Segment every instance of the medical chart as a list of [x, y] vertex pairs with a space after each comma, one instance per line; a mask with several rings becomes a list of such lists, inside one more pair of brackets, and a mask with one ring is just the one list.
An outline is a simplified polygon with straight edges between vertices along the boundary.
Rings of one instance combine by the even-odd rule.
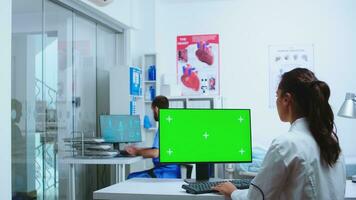
[[276, 108], [276, 92], [279, 83], [281, 79], [282, 74], [291, 70], [299, 67], [306, 68], [314, 72], [314, 49], [313, 45], [270, 45], [269, 48], [269, 108]]

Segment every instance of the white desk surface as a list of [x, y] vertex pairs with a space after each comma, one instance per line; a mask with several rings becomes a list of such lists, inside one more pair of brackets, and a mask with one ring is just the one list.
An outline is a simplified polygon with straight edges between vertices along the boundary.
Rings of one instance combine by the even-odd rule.
[[224, 200], [224, 196], [212, 193], [208, 194], [202, 194], [198, 195], [190, 194], [186, 193], [181, 187], [185, 182], [181, 179], [153, 179], [137, 178], [135, 179], [131, 179], [108, 187], [94, 192], [94, 199], [104, 199], [109, 200], [113, 199], [132, 200], [189, 200]]
[[350, 180], [347, 180], [346, 185], [345, 199], [352, 199], [356, 200], [356, 183], [354, 183]]
[[[145, 200], [164, 200], [168, 199], [173, 200], [192, 200], [190, 199], [199, 200], [224, 200], [223, 196], [216, 194], [209, 194], [195, 195], [186, 193], [181, 187], [184, 181], [180, 179], [152, 179], [136, 178], [138, 179], [133, 179], [113, 185], [103, 189], [94, 192], [94, 199], [104, 199], [109, 200], [113, 199], [134, 200], [140, 199]], [[356, 183], [352, 183], [349, 179], [346, 184], [346, 188], [345, 199], [356, 199]]]
[[60, 159], [60, 162], [66, 164], [84, 164], [89, 165], [87, 164], [100, 165], [107, 165], [126, 164], [130, 164], [143, 160], [143, 157], [141, 156], [137, 156], [135, 157], [124, 157], [104, 158], [99, 159], [95, 158], [84, 158], [68, 157], [64, 157]]

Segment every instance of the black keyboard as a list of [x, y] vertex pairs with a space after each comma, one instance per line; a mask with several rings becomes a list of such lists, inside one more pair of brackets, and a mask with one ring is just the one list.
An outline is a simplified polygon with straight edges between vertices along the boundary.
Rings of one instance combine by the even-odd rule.
[[211, 182], [205, 181], [207, 182], [201, 182], [186, 184], [182, 185], [182, 188], [186, 190], [187, 193], [196, 194], [200, 194], [207, 193], [218, 192], [216, 191], [211, 188], [222, 183], [226, 182], [230, 182], [235, 185], [236, 188], [239, 189], [248, 189], [251, 183], [252, 179], [233, 179], [235, 180], [223, 181]]
[[119, 153], [119, 155], [125, 156], [129, 156], [130, 154], [125, 150], [120, 150]]
[[116, 156], [119, 157], [134, 157], [134, 156], [129, 154], [126, 150], [120, 150], [118, 155]]

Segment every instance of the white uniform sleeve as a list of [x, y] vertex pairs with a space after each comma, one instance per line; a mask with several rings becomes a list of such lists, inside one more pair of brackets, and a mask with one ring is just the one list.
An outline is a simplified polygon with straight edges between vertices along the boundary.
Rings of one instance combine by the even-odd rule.
[[[260, 170], [258, 174], [252, 182], [262, 190], [264, 194], [265, 199], [279, 199], [279, 194], [280, 196], [282, 186], [286, 181], [287, 167], [284, 161], [284, 156], [281, 155], [280, 151], [281, 146], [277, 143], [273, 142], [266, 155], [263, 162]], [[232, 200], [241, 200], [250, 199], [257, 200], [262, 199], [262, 194], [258, 189], [251, 185], [248, 190], [235, 190], [231, 196]]]
[[243, 200], [247, 199], [248, 190], [235, 190], [231, 195], [231, 199], [234, 200]]

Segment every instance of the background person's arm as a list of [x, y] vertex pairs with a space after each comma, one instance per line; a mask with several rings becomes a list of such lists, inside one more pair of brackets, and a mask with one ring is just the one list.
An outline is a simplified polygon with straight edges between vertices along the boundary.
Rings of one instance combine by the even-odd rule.
[[158, 157], [159, 151], [158, 149], [154, 148], [139, 148], [132, 146], [128, 146], [130, 147], [126, 147], [126, 151], [131, 155], [137, 156], [143, 156], [145, 158], [154, 158]]
[[159, 150], [158, 149], [146, 148], [145, 149], [141, 149], [138, 151], [138, 155], [140, 155], [144, 157], [145, 158], [157, 158], [159, 153]]

